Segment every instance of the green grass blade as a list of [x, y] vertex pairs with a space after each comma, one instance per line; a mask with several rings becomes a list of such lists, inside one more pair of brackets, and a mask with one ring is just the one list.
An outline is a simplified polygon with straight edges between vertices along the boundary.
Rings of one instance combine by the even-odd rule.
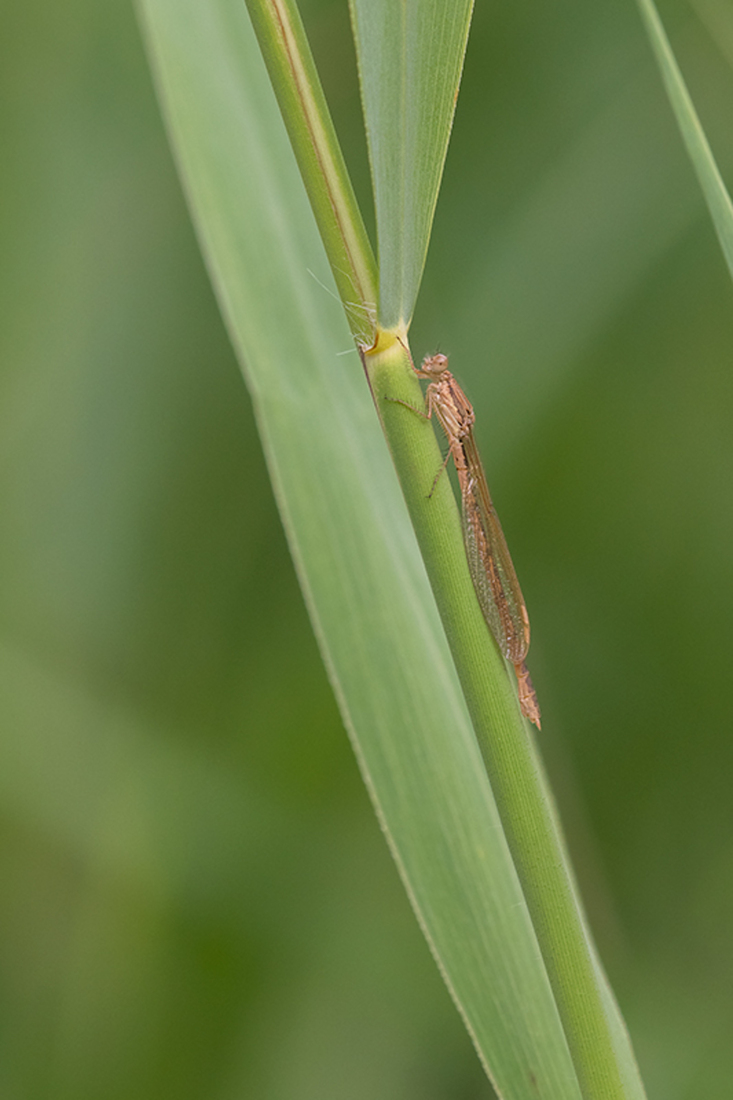
[[358, 362], [338, 355], [351, 344], [341, 309], [307, 273], [327, 280], [326, 259], [244, 6], [233, 0], [144, 0], [142, 8], [159, 89], [198, 229], [229, 328], [246, 370], [277, 495], [314, 624], [367, 782], [420, 921], [484, 1061], [505, 1100], [578, 1100], [578, 1087], [545, 972], [404, 505]]
[[[418, 423], [401, 405], [421, 405], [421, 392], [402, 341], [386, 332], [364, 356], [364, 364], [405, 494], [492, 787], [538, 941], [583, 1095], [590, 1100], [622, 1100], [627, 1095], [619, 1063], [629, 1051], [614, 1042], [604, 983], [585, 930], [548, 795], [518, 709], [514, 676], [510, 677], [482, 618], [470, 578], [454, 500], [446, 477], [429, 491], [440, 459], [434, 434], [422, 418], [421, 439], [418, 445]], [[359, 288], [357, 256], [363, 255], [362, 269], [370, 268], [365, 237], [297, 9], [289, 0], [247, 0], [253, 23], [342, 299], [353, 320], [350, 298]], [[398, 404], [383, 395], [401, 393]], [[346, 295], [340, 280], [346, 274]]]
[[638, 0], [640, 9], [681, 134], [701, 186], [730, 272], [733, 277], [733, 204], [721, 176], [653, 0]]
[[363, 103], [375, 195], [380, 281], [378, 319], [383, 329], [409, 327], [422, 275], [455, 107], [473, 5], [472, 0], [404, 0], [350, 0], [360, 73]]

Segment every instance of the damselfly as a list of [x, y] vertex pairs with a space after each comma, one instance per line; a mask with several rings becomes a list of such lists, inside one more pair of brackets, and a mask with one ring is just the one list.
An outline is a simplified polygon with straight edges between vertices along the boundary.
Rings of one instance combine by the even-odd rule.
[[518, 683], [518, 695], [522, 714], [540, 728], [540, 712], [536, 695], [525, 661], [530, 642], [530, 628], [527, 610], [501, 525], [492, 501], [474, 435], [475, 414], [470, 402], [448, 368], [448, 359], [444, 354], [425, 357], [420, 368], [414, 367], [418, 377], [430, 380], [426, 392], [427, 417], [436, 416], [447, 437], [449, 451], [438, 477], [451, 457], [456, 468], [461, 494], [464, 543], [471, 577], [483, 615], [504, 657], [514, 665]]

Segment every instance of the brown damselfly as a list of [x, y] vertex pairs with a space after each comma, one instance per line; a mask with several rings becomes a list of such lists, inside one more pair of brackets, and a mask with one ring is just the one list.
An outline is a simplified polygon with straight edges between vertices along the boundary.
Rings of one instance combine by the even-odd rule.
[[540, 728], [540, 712], [535, 691], [525, 662], [530, 640], [530, 628], [527, 610], [501, 525], [492, 502], [474, 434], [475, 413], [465, 394], [448, 368], [448, 359], [444, 354], [425, 357], [420, 368], [414, 367], [418, 377], [430, 380], [426, 392], [427, 419], [435, 414], [447, 437], [449, 452], [436, 480], [451, 457], [456, 468], [461, 494], [464, 543], [471, 577], [482, 613], [504, 657], [513, 664], [517, 676], [519, 701], [522, 714]]

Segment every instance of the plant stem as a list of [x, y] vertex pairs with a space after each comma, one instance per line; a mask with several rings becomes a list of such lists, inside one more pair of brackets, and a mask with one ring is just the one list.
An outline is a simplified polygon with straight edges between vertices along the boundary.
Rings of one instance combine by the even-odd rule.
[[376, 264], [297, 7], [291, 0], [246, 0], [250, 15], [319, 229], [352, 333], [363, 343], [372, 344], [374, 336], [377, 290]]
[[568, 1042], [584, 1100], [622, 1100], [627, 1094], [620, 1072], [608, 1002], [608, 990], [588, 938], [555, 815], [528, 724], [520, 715], [515, 684], [480, 611], [467, 564], [457, 506], [448, 476], [442, 476], [429, 496], [441, 458], [433, 428], [404, 405], [423, 409], [422, 393], [404, 348], [405, 334], [381, 333], [376, 349], [363, 355], [372, 391], [393, 457], [457, 669]]

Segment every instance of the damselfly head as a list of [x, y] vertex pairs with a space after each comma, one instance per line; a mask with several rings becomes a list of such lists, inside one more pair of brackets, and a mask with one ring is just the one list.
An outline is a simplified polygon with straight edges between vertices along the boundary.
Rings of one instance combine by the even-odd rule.
[[438, 378], [448, 370], [448, 357], [442, 354], [438, 354], [425, 357], [421, 365], [420, 374], [424, 376]]

